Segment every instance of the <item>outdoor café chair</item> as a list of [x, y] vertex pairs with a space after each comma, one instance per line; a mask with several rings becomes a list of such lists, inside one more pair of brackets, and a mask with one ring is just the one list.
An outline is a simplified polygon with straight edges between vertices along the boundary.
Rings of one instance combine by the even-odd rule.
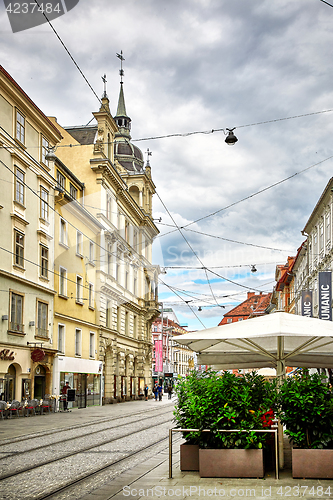
[[33, 415], [36, 415], [36, 408], [38, 405], [38, 401], [35, 399], [28, 401], [26, 407], [26, 416], [29, 416], [30, 411]]
[[8, 407], [9, 417], [12, 418], [13, 411], [19, 418], [19, 412], [22, 408], [21, 404], [19, 401], [15, 400], [13, 400], [9, 408]]
[[6, 413], [7, 407], [7, 403], [4, 401], [0, 401], [0, 409], [1, 419], [4, 419], [4, 415], [6, 415], [7, 411]]

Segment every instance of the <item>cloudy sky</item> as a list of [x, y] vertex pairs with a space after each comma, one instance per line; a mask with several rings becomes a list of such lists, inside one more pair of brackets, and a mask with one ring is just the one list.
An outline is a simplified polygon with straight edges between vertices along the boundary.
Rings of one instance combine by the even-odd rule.
[[[154, 217], [163, 219], [158, 225], [161, 232], [155, 243], [155, 262], [166, 267], [167, 274], [161, 276], [160, 300], [173, 307], [181, 323], [194, 330], [216, 325], [226, 311], [246, 298], [247, 290], [268, 292], [273, 289], [275, 265], [284, 263], [289, 255], [294, 255], [304, 238], [301, 231], [333, 171], [333, 78], [333, 8], [318, 0], [80, 0], [77, 7], [51, 22], [98, 96], [104, 91], [101, 76], [107, 74], [107, 88], [112, 114], [116, 112], [119, 89], [119, 62], [115, 53], [124, 52], [124, 85], [127, 113], [132, 118], [132, 140], [175, 134], [182, 136], [134, 142], [144, 151], [150, 148], [152, 173], [157, 190], [154, 201]], [[56, 117], [62, 126], [87, 124], [99, 103], [48, 24], [13, 34], [2, 1], [0, 11], [1, 64], [45, 113]], [[186, 135], [190, 132], [206, 132], [234, 127], [238, 142], [232, 147], [226, 145], [223, 131]], [[251, 265], [256, 265], [257, 273], [251, 273]]]

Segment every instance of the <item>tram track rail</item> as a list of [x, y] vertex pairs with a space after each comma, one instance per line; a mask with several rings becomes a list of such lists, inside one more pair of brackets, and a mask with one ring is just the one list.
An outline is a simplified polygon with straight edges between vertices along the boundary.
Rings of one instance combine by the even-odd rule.
[[[68, 431], [75, 429], [78, 429], [100, 424], [105, 422], [128, 418], [138, 415], [151, 413], [156, 412], [156, 407], [145, 410], [147, 409], [134, 413], [131, 413], [123, 416], [107, 417], [97, 417], [99, 421], [91, 421], [80, 424], [76, 424], [71, 426], [65, 426], [66, 424], [64, 422], [64, 428], [54, 428], [47, 431], [48, 432], [43, 431], [39, 432], [8, 439], [0, 439], [0, 446], [5, 445], [26, 441], [37, 438]], [[29, 418], [35, 418], [33, 417], [26, 417]], [[56, 413], [62, 413], [61, 411]], [[18, 418], [24, 418], [23, 416]], [[44, 416], [47, 417], [47, 414]]]
[[[117, 417], [106, 419], [100, 420], [97, 422], [87, 423], [62, 429], [58, 429], [54, 432], [40, 433], [38, 437], [42, 438], [51, 434], [57, 434], [57, 436], [61, 433], [68, 432], [75, 429], [75, 430], [89, 426], [98, 425], [105, 423], [127, 419], [135, 419], [126, 423], [122, 423], [101, 429], [90, 431], [89, 435], [101, 433], [108, 430], [112, 430], [135, 423], [146, 420], [147, 415], [147, 411], [143, 411], [121, 417]], [[63, 442], [63, 438], [62, 438], [47, 444], [42, 444], [22, 451], [10, 452], [6, 454], [0, 452], [0, 464], [1, 466], [1, 461], [9, 457], [17, 456], [25, 454], [25, 453], [40, 450], [44, 450], [48, 447], [54, 446]], [[33, 438], [30, 436], [22, 439], [16, 439], [5, 444], [8, 445], [17, 442], [25, 442]], [[82, 434], [67, 438], [67, 441], [72, 441], [78, 439], [83, 438], [86, 434]], [[171, 412], [171, 409], [157, 413], [154, 413], [154, 418]], [[146, 417], [139, 419], [134, 418], [143, 413]], [[0, 481], [8, 476], [0, 475]], [[33, 435], [36, 440], [37, 436]], [[5, 445], [2, 441], [0, 444]], [[154, 409], [148, 411], [154, 411]]]
[[[46, 495], [35, 496], [35, 500], [51, 500], [57, 498], [59, 494], [64, 493], [72, 488], [77, 485], [81, 484], [91, 478], [101, 473], [106, 471], [115, 465], [130, 459], [131, 458], [146, 450], [155, 446], [163, 441], [168, 441], [169, 437], [167, 437], [160, 439], [149, 445], [141, 448], [131, 453], [127, 456], [117, 460], [96, 470], [89, 473], [84, 474], [83, 476], [65, 484], [51, 492]], [[150, 472], [168, 460], [168, 458], [164, 458], [162, 461], [156, 464], [147, 471], [139, 476], [133, 481], [129, 483], [129, 485], [148, 474]], [[118, 494], [122, 490], [120, 490], [110, 495], [110, 499]], [[174, 445], [183, 440], [182, 438], [177, 438], [179, 439], [174, 440]], [[168, 449], [168, 446], [163, 449], [165, 450]]]
[[[84, 453], [88, 452], [94, 449], [141, 432], [148, 430], [152, 428], [169, 422], [171, 423], [172, 418], [169, 418], [160, 422], [155, 425], [150, 424], [137, 430], [131, 430], [119, 436], [106, 440], [101, 443], [91, 445], [72, 452], [66, 453], [61, 456], [56, 458], [44, 459], [42, 463], [36, 463], [32, 465], [24, 467], [11, 473], [0, 475], [0, 482], [20, 475], [53, 463], [59, 462], [68, 458]], [[47, 447], [51, 447], [62, 442], [62, 439], [56, 443], [47, 444], [47, 445], [29, 449], [28, 452], [44, 449]], [[22, 454], [27, 453], [27, 451], [12, 455], [8, 455], [0, 459], [0, 466], [1, 464], [1, 460], [5, 460], [7, 458], [12, 458], [18, 456], [18, 454]], [[120, 424], [111, 428], [113, 429], [121, 427], [125, 425], [130, 425], [139, 421], [137, 420], [135, 422], [131, 422], [127, 424]], [[93, 431], [88, 435], [104, 432], [109, 429], [104, 429], [97, 431]], [[79, 439], [85, 436], [75, 436], [70, 440]], [[153, 445], [149, 445], [145, 448], [148, 448], [161, 441], [157, 441]], [[146, 417], [139, 420], [140, 421], [146, 420]], [[118, 459], [113, 463], [119, 463]], [[162, 414], [171, 412], [171, 410], [168, 412], [163, 412]], [[143, 451], [145, 447], [144, 448], [139, 451]], [[134, 453], [135, 455], [138, 451]]]

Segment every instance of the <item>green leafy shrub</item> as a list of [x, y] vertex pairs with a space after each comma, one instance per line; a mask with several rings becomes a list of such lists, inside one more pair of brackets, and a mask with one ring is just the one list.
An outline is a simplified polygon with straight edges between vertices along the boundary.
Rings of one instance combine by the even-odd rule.
[[333, 449], [333, 408], [332, 389], [329, 384], [324, 382], [323, 376], [316, 373], [310, 375], [307, 370], [303, 370], [303, 372], [285, 380], [279, 390], [279, 416], [281, 421], [286, 427], [285, 432], [293, 444], [301, 448], [328, 448]]
[[[212, 432], [196, 432], [184, 433], [183, 436], [189, 443], [198, 444], [202, 447], [217, 448], [262, 448], [268, 439], [266, 434], [253, 432], [253, 429], [263, 429], [265, 425], [262, 417], [265, 412], [276, 407], [276, 391], [275, 384], [268, 382], [261, 376], [254, 372], [240, 376], [227, 372], [220, 373], [209, 370], [202, 373], [193, 371], [185, 378], [179, 380], [176, 389], [178, 400], [174, 413], [177, 428], [197, 429], [201, 431], [208, 428]], [[222, 429], [227, 430], [236, 429], [249, 431], [245, 433], [218, 432]]]

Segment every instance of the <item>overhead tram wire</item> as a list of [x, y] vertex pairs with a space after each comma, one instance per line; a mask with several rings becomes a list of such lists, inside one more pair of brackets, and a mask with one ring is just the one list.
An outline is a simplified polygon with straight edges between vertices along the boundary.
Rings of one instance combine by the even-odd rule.
[[[105, 252], [105, 256], [109, 254], [115, 257], [127, 264], [126, 259], [119, 257], [115, 252], [109, 252], [109, 250], [105, 248], [101, 245], [96, 242], [94, 242], [96, 246]], [[77, 230], [76, 226], [66, 219], [59, 213], [48, 203], [48, 207], [57, 215], [62, 219], [70, 226]], [[25, 182], [21, 181], [25, 187], [31, 191], [34, 195], [42, 201], [42, 200], [39, 194]], [[16, 177], [17, 177], [16, 173], [0, 159], [0, 163]], [[142, 267], [138, 268], [141, 273], [145, 273], [142, 268], [147, 265], [142, 261], [141, 255], [139, 259]], [[91, 238], [81, 231], [80, 231], [83, 236], [89, 240]]]
[[[283, 252], [287, 252], [290, 250], [282, 249], [278, 249], [276, 248], [259, 245], [254, 244], [252, 243], [242, 242], [235, 240], [230, 239], [206, 233], [191, 229], [187, 229], [187, 227], [183, 226], [184, 229], [201, 235], [219, 239], [233, 243], [249, 246], [276, 251]], [[157, 222], [157, 224], [166, 225], [164, 226], [174, 227], [173, 225], [159, 222]]]
[[168, 288], [186, 304], [190, 309], [194, 315], [205, 329], [206, 327], [194, 310], [184, 299], [167, 284], [161, 279], [159, 277], [159, 280], [162, 284]]
[[179, 227], [175, 223], [176, 229], [167, 232], [161, 235], [159, 235], [155, 238], [160, 238], [173, 233], [180, 229], [184, 229], [191, 225], [208, 218], [213, 216], [234, 206], [254, 197], [275, 187], [319, 165], [333, 158], [333, 155], [332, 155], [316, 163], [279, 181], [268, 186], [256, 192], [226, 206], [207, 215], [197, 219], [191, 222]]
[[[133, 139], [132, 138], [132, 142], [140, 142], [144, 141], [160, 139], [176, 137], [186, 137], [194, 135], [201, 134], [207, 135], [208, 134], [212, 134], [216, 132], [225, 132], [226, 129], [222, 128], [218, 128], [216, 129], [212, 129], [204, 131], [195, 131], [184, 133], [176, 133], [157, 136], [153, 136], [145, 138]], [[305, 117], [310, 116], [332, 112], [333, 109], [327, 109], [329, 110], [324, 110], [316, 112], [307, 113], [299, 115], [295, 115], [290, 117], [286, 117], [248, 124], [234, 127], [236, 129], [249, 127], [284, 121]]]
[[[42, 12], [46, 20], [50, 26], [54, 33], [65, 50], [75, 66], [83, 78], [90, 89], [97, 99], [101, 105], [103, 105], [101, 99], [100, 99], [90, 83], [79, 66], [76, 62], [74, 58], [57, 32], [48, 18], [43, 9], [42, 8]], [[41, 9], [41, 7], [38, 1], [39, 0], [34, 0], [37, 5], [38, 5], [39, 9]]]
[[[192, 247], [180, 229], [178, 228], [179, 231], [184, 240], [192, 252], [199, 262], [203, 267], [203, 269], [206, 269], [202, 261]], [[168, 214], [171, 219], [176, 226], [177, 227], [178, 227], [170, 212], [169, 211], [159, 195], [156, 190], [156, 193], [160, 201], [164, 207]], [[210, 284], [208, 278], [207, 276], [207, 278], [208, 283], [210, 287]], [[212, 291], [212, 295], [215, 300], [215, 298], [213, 292]]]

